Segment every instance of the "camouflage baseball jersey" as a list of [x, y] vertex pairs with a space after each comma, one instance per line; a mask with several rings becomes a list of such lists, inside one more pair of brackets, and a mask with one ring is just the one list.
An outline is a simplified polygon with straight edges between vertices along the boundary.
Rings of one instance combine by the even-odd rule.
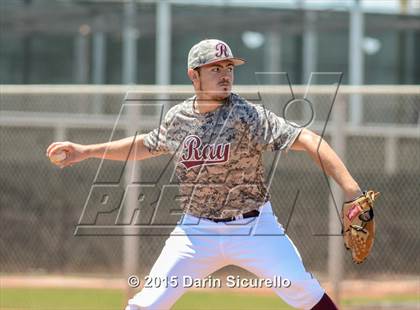
[[144, 144], [154, 154], [175, 153], [177, 158], [176, 175], [180, 184], [181, 207], [185, 212], [199, 217], [214, 218], [223, 218], [235, 216], [258, 208], [269, 200], [268, 190], [264, 182], [264, 174], [262, 160], [262, 152], [266, 150], [287, 150], [300, 133], [300, 128], [267, 110], [262, 106], [251, 103], [237, 95], [232, 93], [221, 107], [212, 112], [200, 114], [195, 111], [194, 106], [195, 97], [190, 98], [170, 109], [160, 127], [147, 134], [144, 139]]

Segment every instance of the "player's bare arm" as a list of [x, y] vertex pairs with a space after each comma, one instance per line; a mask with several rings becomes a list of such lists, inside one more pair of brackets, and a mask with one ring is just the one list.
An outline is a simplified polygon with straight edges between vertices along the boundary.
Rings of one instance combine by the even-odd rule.
[[323, 138], [308, 129], [304, 128], [290, 149], [300, 151], [306, 151], [317, 164], [325, 171], [327, 175], [332, 177], [340, 186], [344, 192], [346, 201], [353, 199], [361, 194], [360, 188], [347, 169], [342, 161], [336, 153]]
[[[152, 154], [144, 144], [144, 135], [139, 135], [134, 138], [134, 136], [110, 142], [98, 144], [84, 145], [66, 141], [67, 142], [56, 142], [51, 144], [47, 149], [46, 154], [52, 162], [61, 168], [72, 165], [89, 158], [102, 158], [110, 160], [122, 161], [129, 160], [141, 160], [157, 156], [157, 154]], [[59, 155], [64, 153], [65, 155], [61, 159]]]

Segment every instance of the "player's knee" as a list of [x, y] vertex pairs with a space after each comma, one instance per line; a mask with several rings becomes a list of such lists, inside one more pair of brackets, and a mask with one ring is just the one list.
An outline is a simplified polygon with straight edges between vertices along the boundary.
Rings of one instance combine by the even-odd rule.
[[132, 301], [130, 299], [129, 303], [125, 309], [126, 310], [163, 310], [171, 308], [164, 302], [156, 300], [152, 301], [147, 301], [143, 300], [139, 301], [140, 300]]
[[155, 310], [160, 308], [156, 308], [154, 305], [146, 306], [130, 305], [129, 305], [123, 310]]
[[151, 305], [143, 306], [133, 305], [129, 305], [124, 309], [127, 310], [163, 310], [166, 308], [159, 307], [161, 306]]
[[295, 308], [300, 309], [312, 309], [322, 298], [325, 293], [324, 289], [320, 286], [318, 281], [311, 279], [312, 280], [293, 281], [290, 287], [278, 292], [279, 295], [290, 305]]

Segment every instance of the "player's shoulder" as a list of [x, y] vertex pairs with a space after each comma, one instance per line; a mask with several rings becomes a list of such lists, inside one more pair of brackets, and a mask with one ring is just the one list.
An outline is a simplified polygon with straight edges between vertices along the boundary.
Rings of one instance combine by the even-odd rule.
[[182, 114], [188, 113], [191, 108], [194, 97], [190, 97], [192, 98], [185, 99], [184, 101], [180, 102], [169, 108], [166, 114], [165, 118], [168, 119], [172, 119], [174, 116]]
[[263, 113], [264, 109], [262, 105], [251, 102], [235, 93], [232, 93], [230, 97], [231, 102], [236, 114], [240, 117], [245, 119], [252, 120], [261, 116], [261, 113]]

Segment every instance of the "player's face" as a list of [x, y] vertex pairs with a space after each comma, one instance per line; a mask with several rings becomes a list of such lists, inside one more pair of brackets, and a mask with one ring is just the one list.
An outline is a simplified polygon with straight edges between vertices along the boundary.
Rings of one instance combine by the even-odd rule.
[[228, 60], [224, 60], [216, 63], [203, 66], [199, 69], [200, 77], [201, 90], [206, 93], [209, 98], [216, 100], [220, 100], [224, 99], [230, 95], [234, 78], [234, 65], [232, 61]]

